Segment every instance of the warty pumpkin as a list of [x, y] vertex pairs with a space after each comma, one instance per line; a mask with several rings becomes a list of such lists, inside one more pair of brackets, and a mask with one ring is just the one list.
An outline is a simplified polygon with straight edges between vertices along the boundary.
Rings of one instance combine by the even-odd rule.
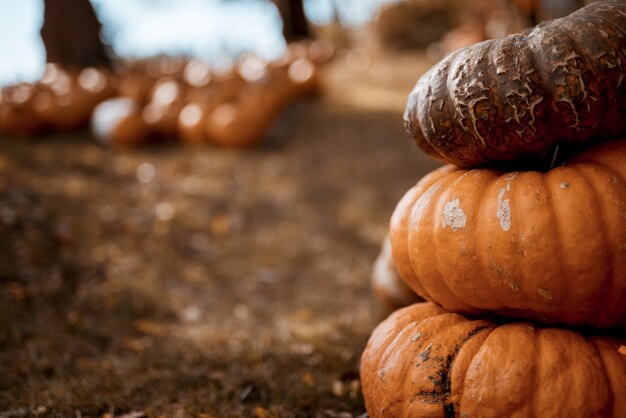
[[560, 142], [582, 142], [590, 139], [615, 137], [626, 132], [626, 1], [598, 1], [564, 18], [554, 20], [538, 26], [528, 34], [514, 34], [498, 40], [488, 40], [454, 52], [436, 65], [420, 78], [410, 95], [404, 117], [406, 128], [425, 152], [442, 161], [466, 167], [479, 165], [492, 161], [508, 161], [532, 156], [544, 157]]
[[617, 351], [624, 341], [608, 337], [586, 336], [570, 330], [540, 327], [529, 323], [511, 323], [499, 326], [487, 320], [469, 320], [458, 314], [450, 313], [431, 303], [419, 303], [396, 311], [375, 329], [361, 358], [361, 383], [369, 418], [480, 418], [558, 418], [565, 417], [588, 418], [623, 418], [626, 410], [626, 356]]
[[435, 302], [452, 311], [474, 314], [483, 311], [494, 311], [499, 314], [545, 322], [602, 327], [626, 327], [626, 174], [626, 139], [600, 144], [581, 152], [564, 165], [543, 173], [534, 171], [506, 172], [493, 169], [460, 169], [450, 164], [430, 173], [409, 190], [396, 207], [390, 223], [390, 234], [394, 264], [403, 278], [419, 295]]

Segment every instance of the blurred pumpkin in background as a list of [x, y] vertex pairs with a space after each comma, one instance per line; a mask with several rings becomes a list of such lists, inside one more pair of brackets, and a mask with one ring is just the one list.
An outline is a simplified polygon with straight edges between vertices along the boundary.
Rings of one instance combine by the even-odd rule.
[[97, 139], [104, 144], [116, 146], [134, 146], [145, 142], [148, 136], [149, 130], [142, 117], [140, 104], [132, 98], [119, 97], [112, 99], [106, 100], [96, 106], [91, 118], [91, 126], [92, 132]]
[[115, 85], [118, 96], [130, 98], [141, 103], [145, 103], [148, 99], [149, 94], [153, 87], [156, 80], [144, 73], [138, 72], [123, 71], [116, 76]]
[[36, 92], [37, 88], [31, 84], [25, 83], [20, 83], [15, 85], [3, 88], [0, 92], [0, 131], [16, 135], [21, 135], [25, 136], [38, 134], [44, 131], [45, 125], [40, 119], [35, 111], [33, 104], [33, 99]]
[[256, 145], [264, 139], [269, 128], [280, 112], [285, 102], [284, 97], [278, 89], [273, 90], [264, 85], [247, 85], [236, 100], [223, 103], [215, 108], [208, 120], [207, 129], [209, 141], [215, 145], [221, 146], [246, 148]]
[[173, 138], [176, 134], [178, 115], [184, 105], [185, 87], [183, 83], [172, 77], [163, 77], [156, 82], [149, 96], [149, 101], [142, 111], [142, 116], [146, 124], [153, 133], [162, 138]]
[[84, 69], [78, 73], [68, 71], [55, 64], [47, 64], [43, 76], [38, 84], [39, 88], [35, 94], [33, 101], [34, 109], [41, 121], [58, 131], [70, 131], [86, 126], [94, 107], [100, 102], [114, 94], [114, 89], [108, 71], [90, 67]]

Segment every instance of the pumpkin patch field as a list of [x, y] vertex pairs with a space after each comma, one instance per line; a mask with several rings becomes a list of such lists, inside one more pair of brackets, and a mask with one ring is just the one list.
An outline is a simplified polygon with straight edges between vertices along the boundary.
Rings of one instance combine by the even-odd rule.
[[[143, 59], [110, 54], [90, 1], [66, 0], [87, 6], [97, 27], [84, 22], [98, 48], [74, 36], [61, 43], [65, 13], [59, 13], [54, 36], [40, 33], [48, 53], [101, 52], [104, 61], [77, 68], [50, 61], [43, 65], [39, 80], [0, 86], [0, 417], [192, 418], [626, 418], [626, 1], [476, 1], [475, 9], [458, 0], [372, 2], [371, 22], [352, 24], [337, 1], [325, 26], [304, 13], [317, 1], [264, 1], [282, 27], [281, 54], [271, 57], [241, 49], [228, 58], [225, 42], [220, 60], [155, 54]], [[124, 7], [184, 10], [185, 23], [201, 21], [189, 11], [214, 12], [239, 2], [128, 2]], [[101, 15], [105, 2], [93, 1]], [[62, 3], [45, 0], [49, 10]]]
[[[353, 106], [342, 97], [305, 101], [290, 109], [262, 147], [247, 151], [165, 144], [123, 149], [102, 147], [85, 133], [61, 134], [31, 139], [2, 136], [0, 148], [0, 416], [121, 416], [134, 413], [154, 417], [227, 417], [360, 416], [364, 411], [357, 365], [368, 336], [383, 312], [370, 290], [369, 275], [395, 203], [416, 179], [439, 164], [424, 157], [405, 135], [399, 115], [404, 98], [395, 112]], [[341, 74], [330, 72], [328, 82], [363, 93], [366, 82], [360, 72], [349, 76], [356, 80], [348, 85]], [[415, 69], [425, 66], [423, 58], [408, 65], [399, 92], [404, 95], [414, 81]]]

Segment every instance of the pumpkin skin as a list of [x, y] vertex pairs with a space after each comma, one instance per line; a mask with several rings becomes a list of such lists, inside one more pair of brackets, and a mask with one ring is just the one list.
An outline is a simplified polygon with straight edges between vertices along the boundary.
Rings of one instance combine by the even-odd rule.
[[626, 139], [599, 144], [577, 155], [565, 165], [543, 173], [532, 171], [507, 173], [493, 169], [459, 169], [449, 164], [433, 172], [410, 189], [396, 207], [390, 223], [393, 260], [401, 276], [419, 295], [451, 311], [474, 314], [490, 310], [502, 315], [546, 322], [599, 327], [626, 327], [626, 162]]
[[566, 329], [544, 328], [528, 323], [511, 323], [500, 326], [486, 320], [469, 320], [458, 314], [450, 313], [431, 303], [418, 303], [396, 311], [374, 330], [362, 356], [360, 374], [365, 403], [370, 418], [394, 418], [398, 417], [441, 418], [457, 417], [470, 418], [555, 418], [566, 417], [589, 418], [622, 418], [626, 409], [626, 357], [617, 351], [624, 341], [607, 337], [587, 336]]
[[452, 53], [421, 77], [409, 97], [404, 117], [406, 129], [424, 151], [437, 159], [464, 167], [477, 166], [493, 161], [506, 161], [545, 156], [559, 143], [585, 141], [598, 138], [614, 138], [626, 132], [626, 32], [626, 1], [598, 1], [566, 17], [541, 24], [528, 34], [513, 34], [502, 39], [485, 41]]

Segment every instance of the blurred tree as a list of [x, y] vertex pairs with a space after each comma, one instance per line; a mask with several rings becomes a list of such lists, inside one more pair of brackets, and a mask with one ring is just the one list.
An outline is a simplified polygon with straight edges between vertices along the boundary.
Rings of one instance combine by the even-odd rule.
[[303, 0], [273, 0], [280, 14], [283, 21], [283, 35], [287, 43], [288, 42], [310, 38], [311, 36], [306, 18], [304, 13]]
[[111, 61], [101, 37], [101, 25], [89, 0], [44, 0], [44, 21], [41, 31], [41, 36], [45, 47], [47, 62], [56, 62], [67, 68], [82, 68], [90, 66], [101, 66], [110, 67]]

